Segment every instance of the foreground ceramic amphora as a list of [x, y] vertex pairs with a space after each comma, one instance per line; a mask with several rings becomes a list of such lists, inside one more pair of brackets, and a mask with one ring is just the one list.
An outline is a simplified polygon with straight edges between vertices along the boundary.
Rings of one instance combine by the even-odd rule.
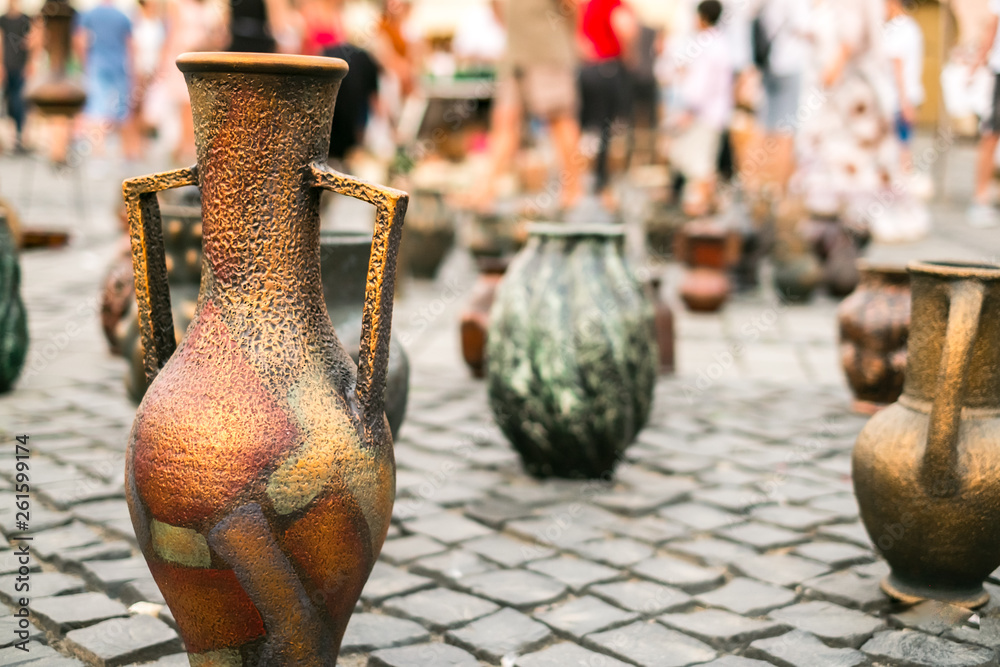
[[[136, 414], [126, 459], [126, 492], [138, 542], [179, 628], [193, 665], [335, 665], [345, 628], [387, 533], [394, 496], [394, 464], [391, 439], [383, 410], [397, 251], [407, 199], [404, 193], [360, 182], [325, 168], [334, 101], [347, 64], [327, 58], [201, 53], [178, 58], [190, 89], [198, 151], [198, 167], [125, 182], [124, 190], [132, 236], [137, 298], [148, 374], [153, 380]], [[322, 294], [319, 246], [319, 194], [323, 188], [366, 200], [379, 209], [369, 266], [359, 366], [355, 366], [335, 334]], [[156, 191], [192, 184], [200, 185], [203, 199], [203, 252], [202, 281], [196, 314], [176, 352]]]
[[910, 324], [911, 294], [909, 273], [902, 267], [878, 266], [862, 261], [859, 265], [860, 285], [839, 307], [838, 314], [841, 363], [854, 398], [855, 412], [871, 415], [899, 399], [904, 385], [907, 345]]
[[907, 603], [931, 598], [973, 608], [989, 601], [982, 583], [1000, 564], [1000, 414], [1000, 267], [936, 263], [917, 263], [910, 266], [913, 296], [907, 371], [903, 395], [898, 402], [874, 416], [859, 437], [853, 453], [853, 479], [862, 519], [875, 546], [888, 561], [892, 571], [882, 584], [884, 592]]
[[618, 225], [532, 225], [528, 245], [513, 261], [497, 293], [491, 313], [487, 345], [488, 396], [496, 422], [520, 454], [527, 471], [536, 477], [597, 478], [607, 477], [648, 420], [658, 368], [653, 308], [648, 298], [627, 267], [623, 253], [623, 230]]

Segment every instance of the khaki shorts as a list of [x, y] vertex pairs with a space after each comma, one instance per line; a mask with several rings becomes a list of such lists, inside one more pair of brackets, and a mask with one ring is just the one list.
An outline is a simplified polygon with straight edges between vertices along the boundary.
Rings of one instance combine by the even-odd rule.
[[504, 105], [523, 106], [529, 114], [545, 118], [561, 115], [576, 116], [578, 105], [578, 93], [576, 77], [572, 69], [557, 65], [540, 64], [517, 68], [501, 77], [497, 90], [497, 102]]
[[715, 175], [721, 146], [721, 132], [717, 129], [696, 120], [686, 129], [671, 139], [670, 145], [669, 156], [672, 166], [689, 180], [698, 182], [707, 180]]

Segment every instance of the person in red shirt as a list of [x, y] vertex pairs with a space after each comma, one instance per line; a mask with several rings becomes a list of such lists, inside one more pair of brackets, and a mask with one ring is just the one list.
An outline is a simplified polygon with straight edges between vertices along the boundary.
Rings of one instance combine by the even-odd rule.
[[595, 191], [599, 194], [605, 194], [609, 184], [608, 151], [616, 120], [629, 117], [631, 93], [629, 74], [625, 64], [625, 55], [630, 52], [634, 40], [638, 33], [638, 22], [634, 13], [622, 0], [584, 0], [580, 17], [579, 43], [584, 63], [580, 72], [581, 126], [584, 130], [599, 132], [600, 144], [596, 158]]

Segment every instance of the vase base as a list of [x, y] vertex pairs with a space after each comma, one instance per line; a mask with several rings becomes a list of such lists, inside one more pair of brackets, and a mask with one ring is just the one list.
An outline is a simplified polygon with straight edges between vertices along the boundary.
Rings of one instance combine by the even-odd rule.
[[872, 416], [883, 410], [891, 404], [889, 404], [857, 399], [852, 402], [852, 409], [855, 413], [868, 416]]
[[949, 589], [910, 584], [903, 582], [894, 575], [891, 574], [881, 581], [881, 589], [890, 597], [906, 604], [914, 604], [928, 600], [934, 600], [944, 602], [969, 609], [975, 609], [984, 605], [989, 601], [990, 595], [981, 585], [977, 588], [967, 589]]

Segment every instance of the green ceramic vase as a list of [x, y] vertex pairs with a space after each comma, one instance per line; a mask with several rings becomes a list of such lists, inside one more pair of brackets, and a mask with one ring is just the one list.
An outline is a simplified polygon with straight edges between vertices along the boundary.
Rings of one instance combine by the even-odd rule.
[[20, 270], [15, 242], [5, 218], [0, 217], [0, 394], [11, 390], [24, 365], [29, 341], [26, 313], [20, 294]]
[[607, 478], [649, 417], [658, 367], [653, 306], [626, 264], [623, 252], [624, 234], [617, 225], [533, 225], [527, 246], [513, 261], [501, 285], [491, 313], [487, 355], [489, 400], [498, 425], [520, 454], [527, 471], [536, 477]]

